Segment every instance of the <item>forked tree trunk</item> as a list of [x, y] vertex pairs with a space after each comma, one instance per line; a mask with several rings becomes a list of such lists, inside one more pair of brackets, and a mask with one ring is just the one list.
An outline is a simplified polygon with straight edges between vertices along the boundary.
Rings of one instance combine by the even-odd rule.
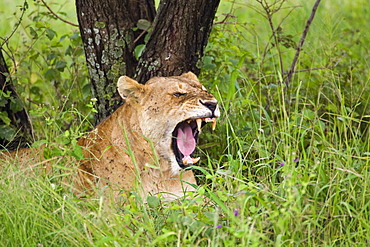
[[0, 90], [2, 91], [0, 95], [0, 115], [1, 113], [0, 122], [0, 150], [4, 147], [10, 150], [16, 149], [22, 147], [26, 147], [29, 142], [30, 144], [33, 140], [33, 131], [31, 122], [27, 113], [24, 108], [20, 98], [17, 93], [9, 75], [9, 71], [2, 53], [2, 49], [0, 47]]
[[[127, 75], [143, 83], [153, 76], [165, 76], [178, 75], [184, 72], [191, 71], [198, 74], [199, 70], [197, 63], [203, 56], [217, 8], [221, 0], [161, 0], [157, 16], [153, 0], [76, 0], [77, 15], [89, 70], [93, 94], [97, 101], [97, 108], [96, 123], [100, 122], [118, 108], [122, 102], [121, 98], [117, 95], [116, 84], [117, 78], [122, 75]], [[32, 127], [28, 116], [23, 108], [14, 112], [14, 104], [20, 100], [8, 77], [8, 69], [0, 51], [0, 90], [11, 92], [12, 104], [10, 102], [0, 107], [0, 112], [6, 112], [9, 123], [0, 122], [0, 126], [11, 126], [18, 131], [19, 138], [12, 142], [13, 146], [23, 146], [32, 135]], [[150, 29], [144, 30], [137, 28], [138, 21], [145, 19], [147, 24], [152, 22], [150, 36], [142, 55], [138, 61], [134, 54], [135, 47], [144, 43], [146, 32]], [[0, 145], [10, 142], [8, 140], [0, 140]]]
[[[77, 13], [80, 26], [81, 35], [84, 43], [86, 58], [89, 69], [93, 94], [97, 99], [97, 107], [96, 124], [108, 116], [120, 105], [121, 101], [116, 92], [116, 81], [119, 76], [126, 75], [144, 83], [153, 76], [163, 76], [178, 75], [184, 72], [191, 71], [198, 74], [199, 70], [197, 63], [203, 56], [217, 8], [221, 0], [161, 0], [157, 16], [154, 7], [154, 0], [108, 0], [104, 1], [96, 0], [76, 0]], [[145, 32], [140, 30], [133, 31], [140, 19], [144, 19], [153, 24], [150, 33], [150, 37], [138, 62], [133, 53], [135, 47], [144, 43]]]

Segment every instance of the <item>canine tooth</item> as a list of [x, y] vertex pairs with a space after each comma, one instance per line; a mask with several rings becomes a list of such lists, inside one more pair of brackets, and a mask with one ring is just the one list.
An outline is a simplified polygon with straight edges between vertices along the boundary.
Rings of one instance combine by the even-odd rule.
[[190, 120], [187, 120], [188, 125], [192, 120], [188, 119]]
[[217, 122], [216, 118], [213, 118], [212, 126], [212, 130], [215, 130], [216, 126], [216, 120]]
[[196, 119], [196, 120], [198, 131], [201, 131], [202, 121], [202, 119]]
[[198, 158], [193, 158], [192, 161], [193, 163], [191, 164], [196, 164], [200, 159], [200, 157], [196, 157]]

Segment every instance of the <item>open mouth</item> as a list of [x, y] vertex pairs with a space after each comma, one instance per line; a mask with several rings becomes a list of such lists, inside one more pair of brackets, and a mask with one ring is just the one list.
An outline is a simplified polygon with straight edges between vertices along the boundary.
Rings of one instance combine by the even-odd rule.
[[216, 118], [199, 118], [197, 119], [192, 119], [181, 122], [176, 126], [172, 134], [172, 148], [178, 163], [181, 168], [185, 168], [197, 163], [200, 158], [193, 158], [192, 156], [194, 153], [199, 134], [201, 132], [201, 128], [208, 122], [212, 122], [212, 129], [214, 130], [216, 126]]

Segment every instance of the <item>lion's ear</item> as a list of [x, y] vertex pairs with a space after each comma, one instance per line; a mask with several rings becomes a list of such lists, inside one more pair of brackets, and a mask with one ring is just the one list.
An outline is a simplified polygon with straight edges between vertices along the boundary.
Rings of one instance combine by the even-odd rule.
[[197, 77], [194, 73], [189, 71], [190, 72], [184, 73], [180, 76], [183, 77], [184, 77], [192, 80], [200, 82], [199, 81]]
[[138, 98], [140, 93], [142, 93], [144, 90], [144, 85], [140, 84], [136, 81], [126, 76], [121, 76], [118, 80], [117, 84], [117, 88], [120, 95], [123, 99], [125, 99], [129, 96], [136, 98]]

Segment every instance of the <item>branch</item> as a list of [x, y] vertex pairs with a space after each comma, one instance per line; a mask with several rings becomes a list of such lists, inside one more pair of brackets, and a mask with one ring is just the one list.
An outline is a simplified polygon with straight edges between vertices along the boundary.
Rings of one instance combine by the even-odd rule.
[[58, 19], [70, 25], [77, 27], [79, 27], [79, 25], [75, 24], [64, 19], [59, 16], [54, 12], [51, 9], [45, 2], [46, 1], [42, 0], [41, 1], [44, 5], [49, 11], [52, 15], [53, 15]]
[[151, 25], [140, 33], [140, 35], [138, 35], [138, 36], [133, 42], [133, 44], [136, 44], [139, 40], [144, 34], [148, 33], [148, 30], [152, 27], [152, 23]]
[[230, 17], [232, 18], [236, 18], [237, 17], [228, 13], [227, 13], [225, 14], [224, 15], [224, 19], [222, 21], [216, 22], [212, 25], [216, 25], [221, 24], [226, 24], [226, 20]]
[[286, 86], [286, 90], [288, 88], [293, 74], [294, 73], [296, 64], [301, 51], [303, 46], [308, 32], [311, 24], [314, 18], [316, 12], [321, 0], [316, 0], [315, 4], [314, 5], [310, 16], [306, 23], [306, 25], [301, 37], [300, 41], [299, 41], [295, 55], [291, 66], [286, 79], [285, 82]]
[[279, 61], [280, 66], [281, 74], [284, 74], [284, 67], [282, 55], [282, 52], [280, 48], [280, 42], [279, 31], [278, 31], [285, 19], [289, 16], [293, 9], [289, 11], [289, 12], [283, 19], [276, 29], [273, 22], [273, 15], [281, 9], [286, 0], [277, 0], [273, 3], [270, 6], [267, 1], [268, 0], [256, 0], [262, 7], [264, 11], [264, 13], [257, 10], [258, 14], [259, 13], [267, 19], [272, 33], [271, 37], [269, 38], [269, 42], [265, 47], [263, 55], [262, 62], [262, 64], [268, 52], [268, 51], [272, 48], [268, 49], [271, 39], [273, 39], [272, 44], [275, 44], [275, 46], [277, 50]]
[[20, 25], [23, 19], [23, 17], [27, 8], [26, 1], [22, 4], [24, 5], [20, 8], [22, 12], [20, 17], [18, 21], [15, 25], [11, 33], [8, 37], [4, 38], [0, 38], [3, 42], [0, 44], [0, 48], [2, 48], [4, 44], [8, 42], [8, 41], [14, 34]]
[[[331, 66], [321, 67], [307, 69], [297, 70], [293, 71], [292, 73], [298, 73], [312, 71], [326, 69], [331, 69], [336, 67], [346, 54], [342, 54], [344, 55], [338, 59], [338, 60], [335, 64]], [[285, 72], [282, 74], [286, 75], [290, 73], [290, 71], [289, 72]]]
[[282, 54], [280, 49], [278, 36], [277, 31], [274, 26], [272, 20], [272, 15], [268, 14], [268, 20], [270, 27], [272, 31], [272, 35], [274, 39], [275, 44], [277, 49], [280, 65], [281, 72], [284, 73], [284, 67], [282, 58]]

